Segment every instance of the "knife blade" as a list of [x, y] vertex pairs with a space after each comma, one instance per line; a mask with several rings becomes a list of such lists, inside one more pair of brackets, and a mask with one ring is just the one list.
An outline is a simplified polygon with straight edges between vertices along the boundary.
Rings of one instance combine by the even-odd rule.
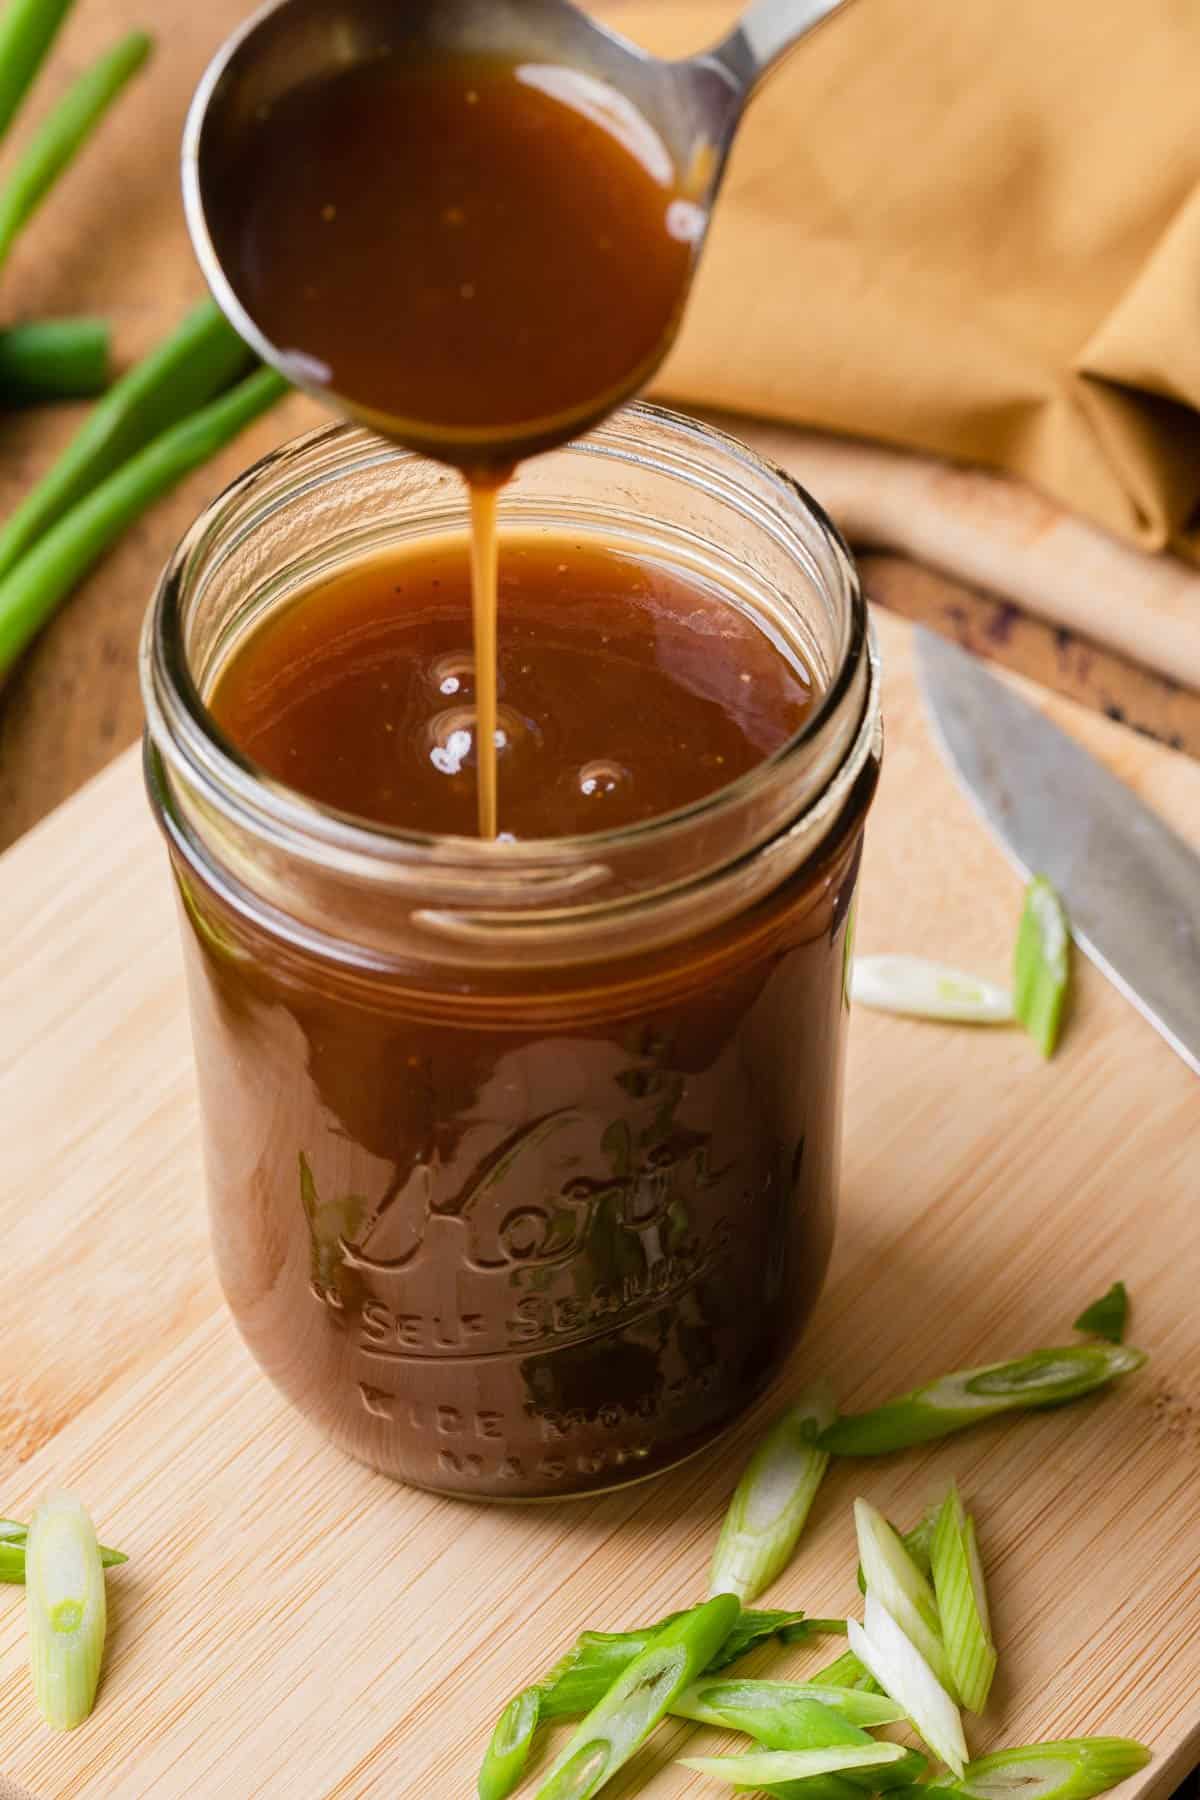
[[1065, 900], [1076, 942], [1195, 1072], [1200, 1074], [1200, 857], [1130, 790], [1078, 744], [966, 652], [922, 627], [915, 634], [919, 682], [941, 751], [986, 824], [1023, 876], [1046, 875]]

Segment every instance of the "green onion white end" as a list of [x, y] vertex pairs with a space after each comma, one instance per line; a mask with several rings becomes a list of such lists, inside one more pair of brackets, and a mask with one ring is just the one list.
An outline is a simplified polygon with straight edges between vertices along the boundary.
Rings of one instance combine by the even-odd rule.
[[958, 1707], [925, 1660], [868, 1586], [864, 1626], [849, 1620], [850, 1648], [886, 1692], [898, 1703], [929, 1748], [959, 1777], [966, 1764], [968, 1754]]
[[850, 989], [852, 1001], [871, 1009], [930, 1020], [980, 1024], [1011, 1024], [1014, 1020], [1013, 996], [1008, 990], [951, 967], [909, 955], [893, 954], [855, 958]]
[[759, 1595], [776, 1577], [790, 1560], [829, 1462], [828, 1453], [815, 1447], [815, 1437], [832, 1425], [837, 1414], [831, 1397], [822, 1389], [813, 1389], [786, 1411], [756, 1448], [739, 1482], [729, 1506], [714, 1555], [709, 1594], [730, 1593], [747, 1603]]
[[[25, 1579], [26, 1542], [28, 1535], [28, 1525], [15, 1521], [0, 1519], [0, 1584], [24, 1585]], [[105, 1569], [127, 1563], [128, 1557], [121, 1552], [99, 1545], [101, 1561]]]
[[954, 1686], [963, 1705], [972, 1714], [984, 1710], [996, 1669], [997, 1654], [991, 1637], [989, 1611], [973, 1521], [965, 1515], [957, 1490], [952, 1486], [941, 1508], [931, 1550], [933, 1576], [946, 1653]]
[[58, 1730], [70, 1730], [84, 1721], [92, 1710], [99, 1678], [106, 1631], [106, 1598], [104, 1573], [94, 1527], [80, 1501], [60, 1491], [49, 1495], [33, 1514], [26, 1544], [26, 1598], [31, 1674], [36, 1705], [47, 1724]]
[[949, 1690], [953, 1684], [951, 1666], [944, 1646], [935, 1591], [905, 1548], [898, 1533], [875, 1507], [861, 1498], [855, 1501], [854, 1511], [860, 1558], [868, 1594], [873, 1594], [930, 1667], [938, 1682]]

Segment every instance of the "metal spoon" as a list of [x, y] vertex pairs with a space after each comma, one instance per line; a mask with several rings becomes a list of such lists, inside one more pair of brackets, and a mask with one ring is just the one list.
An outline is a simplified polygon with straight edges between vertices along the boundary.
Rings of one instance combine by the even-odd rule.
[[[216, 251], [209, 224], [216, 177], [258, 117], [303, 83], [396, 51], [432, 56], [481, 55], [556, 65], [603, 83], [635, 108], [665, 143], [704, 222], [695, 235], [691, 281], [736, 131], [751, 94], [766, 73], [802, 38], [846, 0], [756, 0], [727, 38], [707, 52], [681, 61], [659, 60], [600, 25], [567, 0], [270, 0], [221, 47], [202, 79], [186, 120], [183, 148], [183, 184], [186, 215], [194, 247], [213, 294], [235, 327], [264, 360], [338, 410], [384, 429], [387, 423], [315, 379], [299, 357], [271, 343], [243, 305]], [[446, 441], [444, 435], [412, 423], [395, 433], [421, 450]], [[627, 396], [648, 376], [644, 365], [631, 378]], [[670, 348], [670, 337], [662, 343], [660, 361]]]

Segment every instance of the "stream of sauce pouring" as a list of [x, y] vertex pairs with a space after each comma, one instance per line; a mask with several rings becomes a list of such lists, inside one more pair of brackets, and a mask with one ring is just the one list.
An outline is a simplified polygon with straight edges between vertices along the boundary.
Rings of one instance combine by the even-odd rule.
[[629, 100], [587, 75], [560, 67], [461, 56], [422, 63], [396, 54], [312, 80], [258, 115], [218, 168], [205, 172], [213, 244], [239, 300], [270, 342], [289, 355], [297, 374], [382, 433], [460, 469], [471, 487], [477, 711], [478, 823], [482, 837], [498, 832], [496, 641], [498, 492], [521, 457], [574, 438], [635, 392], [662, 359], [677, 326], [705, 216], [686, 196], [666, 145]]
[[473, 639], [476, 674], [476, 738], [478, 781], [478, 832], [482, 838], [496, 838], [499, 829], [498, 752], [496, 737], [498, 718], [498, 601], [499, 586], [498, 487], [476, 480], [470, 484], [471, 526], [471, 572]]

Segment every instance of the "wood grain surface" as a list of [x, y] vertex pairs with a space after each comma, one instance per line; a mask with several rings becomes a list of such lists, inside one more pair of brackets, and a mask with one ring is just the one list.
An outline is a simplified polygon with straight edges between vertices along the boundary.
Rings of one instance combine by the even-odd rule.
[[[984, 589], [1048, 615], [1067, 636], [1051, 645], [1022, 630], [1010, 633], [1008, 661], [1096, 707], [1114, 706], [1161, 739], [1195, 750], [1200, 737], [1191, 687], [1200, 687], [1200, 575], [1168, 560], [1141, 557], [1012, 484], [881, 450], [737, 421], [736, 428], [805, 477], [859, 542], [907, 553], [903, 565], [893, 557], [881, 589], [889, 603], [945, 626], [950, 606], [969, 616], [975, 648], [994, 655]], [[133, 24], [156, 30], [157, 53], [18, 244], [0, 284], [0, 320], [97, 311], [113, 319], [119, 362], [125, 366], [166, 333], [203, 290], [181, 217], [176, 168], [183, 117], [198, 75], [221, 40], [248, 10], [242, 0], [214, 0], [199, 9], [175, 0], [81, 0], [0, 159], [3, 169], [85, 62]], [[190, 478], [127, 536], [53, 621], [0, 691], [0, 849], [16, 839], [135, 739], [142, 725], [135, 658], [140, 623], [159, 571], [190, 519], [249, 461], [321, 418], [313, 403], [296, 396]], [[0, 516], [45, 469], [79, 423], [81, 408], [61, 407], [0, 416]], [[677, 54], [697, 48], [694, 0], [660, 0], [655, 50]], [[952, 595], [905, 569], [913, 558], [975, 584]], [[623, 0], [599, 0], [593, 9], [620, 25]], [[739, 4], [705, 7], [705, 18], [731, 23]], [[1088, 634], [1118, 645], [1102, 669]], [[1186, 685], [1142, 673], [1148, 662]]]
[[[1064, 1049], [1048, 1067], [1020, 1033], [946, 1029], [861, 1013], [853, 1019], [841, 1225], [834, 1265], [815, 1319], [776, 1392], [716, 1450], [655, 1483], [591, 1502], [514, 1509], [457, 1503], [406, 1490], [344, 1459], [287, 1409], [252, 1363], [223, 1308], [209, 1263], [183, 989], [167, 872], [129, 755], [0, 861], [0, 1318], [0, 1480], [6, 1512], [22, 1515], [52, 1478], [84, 1493], [105, 1539], [131, 1556], [111, 1578], [111, 1647], [96, 1714], [73, 1735], [55, 1737], [36, 1721], [29, 1699], [20, 1590], [0, 1590], [0, 1772], [47, 1800], [467, 1800], [492, 1718], [506, 1697], [565, 1649], [581, 1627], [622, 1628], [700, 1596], [716, 1528], [747, 1447], [783, 1394], [822, 1371], [852, 1408], [945, 1370], [1070, 1338], [1070, 1320], [1116, 1276], [1128, 1281], [1149, 1368], [1108, 1396], [880, 1462], [834, 1464], [800, 1553], [770, 1599], [829, 1615], [857, 1607], [849, 1502], [860, 1491], [905, 1521], [954, 1476], [979, 1514], [1002, 1654], [998, 1688], [974, 1747], [1100, 1730], [1146, 1737], [1157, 1754], [1123, 1800], [1164, 1797], [1200, 1752], [1200, 1593], [1196, 1497], [1200, 1463], [1200, 1325], [1196, 1318], [1195, 1080], [1116, 992], [1085, 964]], [[859, 948], [932, 952], [1003, 979], [1021, 891], [935, 755], [914, 689], [906, 625], [881, 616], [889, 748], [863, 876]], [[1200, 842], [1200, 767], [1064, 702], [1049, 709], [1178, 827]], [[680, 1800], [720, 1791], [672, 1760], [722, 1740], [668, 1726], [612, 1790], [615, 1799]], [[821, 1654], [792, 1650], [771, 1666], [799, 1674]]]

